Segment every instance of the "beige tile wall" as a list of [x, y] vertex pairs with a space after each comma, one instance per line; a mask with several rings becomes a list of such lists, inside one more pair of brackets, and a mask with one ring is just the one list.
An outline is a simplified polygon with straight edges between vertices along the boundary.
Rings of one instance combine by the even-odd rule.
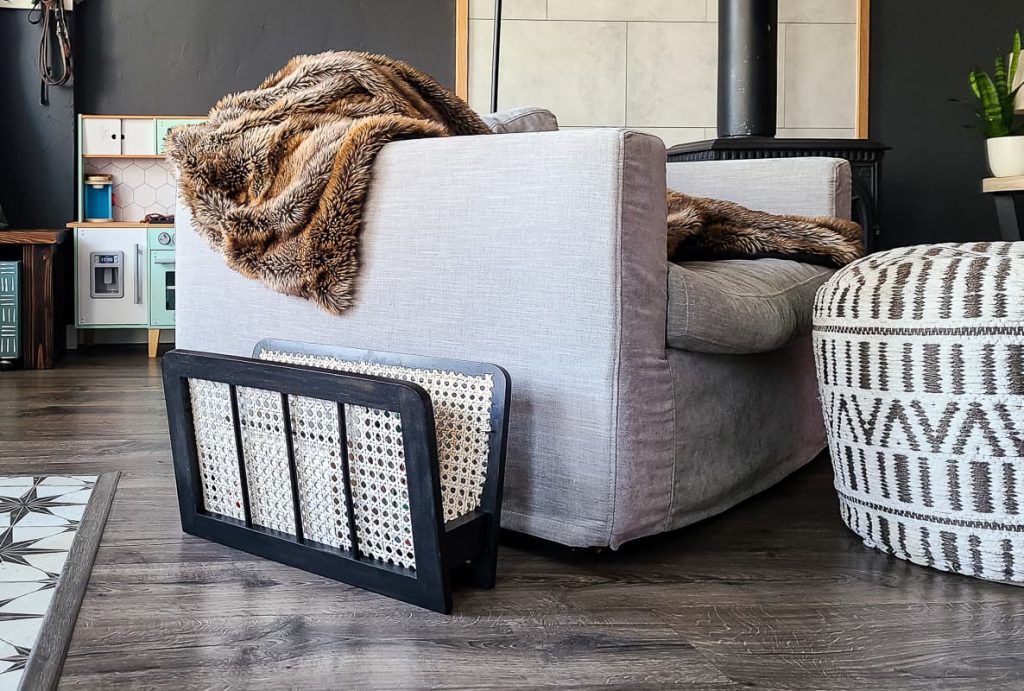
[[[669, 144], [715, 137], [717, 68], [717, 0], [504, 0], [499, 106], [541, 105], [554, 111], [564, 127], [625, 126], [655, 133]], [[856, 0], [780, 0], [778, 135], [853, 137], [855, 102]], [[489, 107], [493, 1], [470, 0], [470, 104], [480, 112]]]

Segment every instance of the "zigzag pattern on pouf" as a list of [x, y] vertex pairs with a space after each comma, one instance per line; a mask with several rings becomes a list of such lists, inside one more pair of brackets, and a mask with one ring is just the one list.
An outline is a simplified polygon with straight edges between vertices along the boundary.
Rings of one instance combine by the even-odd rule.
[[871, 546], [916, 563], [991, 580], [1024, 582], [1024, 304], [1024, 243], [996, 242], [916, 246], [873, 254], [844, 268], [819, 290], [815, 303], [813, 336], [820, 391], [843, 521]]

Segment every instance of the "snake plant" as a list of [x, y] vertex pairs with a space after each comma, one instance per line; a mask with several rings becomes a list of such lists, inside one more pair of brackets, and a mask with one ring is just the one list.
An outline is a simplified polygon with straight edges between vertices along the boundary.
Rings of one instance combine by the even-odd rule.
[[1005, 57], [1000, 56], [995, 59], [994, 74], [990, 74], [976, 67], [970, 71], [969, 78], [972, 89], [980, 104], [978, 113], [984, 123], [985, 137], [990, 138], [1019, 134], [1021, 130], [1020, 126], [1014, 126], [1014, 101], [1020, 86], [1014, 88], [1013, 83], [1019, 64], [1021, 53], [1021, 35], [1019, 30], [1015, 32], [1013, 46], [1008, 67]]

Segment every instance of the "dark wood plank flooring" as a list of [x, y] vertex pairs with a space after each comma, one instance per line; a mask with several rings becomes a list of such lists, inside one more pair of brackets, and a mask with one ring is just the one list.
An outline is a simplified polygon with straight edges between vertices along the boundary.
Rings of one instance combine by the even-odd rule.
[[867, 550], [839, 521], [828, 462], [823, 457], [771, 491], [699, 526], [599, 555], [514, 536], [505, 536], [496, 591], [459, 588], [454, 617], [441, 616], [179, 533], [158, 366], [140, 350], [94, 349], [69, 354], [55, 370], [0, 373], [0, 474], [93, 473], [117, 469], [123, 473], [64, 670], [62, 688], [532, 688], [557, 685], [626, 688], [678, 686], [699, 689], [967, 689], [1024, 688], [1024, 590], [931, 571]]

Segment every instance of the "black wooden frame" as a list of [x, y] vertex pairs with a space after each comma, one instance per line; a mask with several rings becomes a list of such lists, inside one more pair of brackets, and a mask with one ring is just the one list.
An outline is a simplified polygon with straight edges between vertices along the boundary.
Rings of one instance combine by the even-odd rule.
[[[422, 368], [427, 367], [471, 374], [492, 374], [494, 383], [489, 459], [480, 509], [444, 524], [433, 408], [428, 393], [418, 385], [400, 380], [223, 355], [175, 350], [163, 356], [163, 378], [182, 527], [185, 532], [439, 612], [452, 612], [451, 573], [456, 567], [467, 567], [472, 582], [482, 587], [494, 587], [511, 385], [506, 371], [494, 365], [402, 355], [372, 354], [375, 362]], [[359, 551], [349, 484], [344, 405], [355, 405], [397, 412], [401, 415], [416, 568], [410, 569], [380, 561]], [[352, 550], [339, 549], [304, 538], [290, 428], [289, 394], [331, 401], [339, 406], [339, 440]], [[238, 386], [274, 391], [281, 393], [296, 530], [296, 536], [252, 524], [236, 392]], [[245, 521], [205, 511], [203, 504], [199, 466], [188, 381], [191, 377], [229, 385]], [[271, 341], [258, 345], [288, 349], [285, 343]]]

